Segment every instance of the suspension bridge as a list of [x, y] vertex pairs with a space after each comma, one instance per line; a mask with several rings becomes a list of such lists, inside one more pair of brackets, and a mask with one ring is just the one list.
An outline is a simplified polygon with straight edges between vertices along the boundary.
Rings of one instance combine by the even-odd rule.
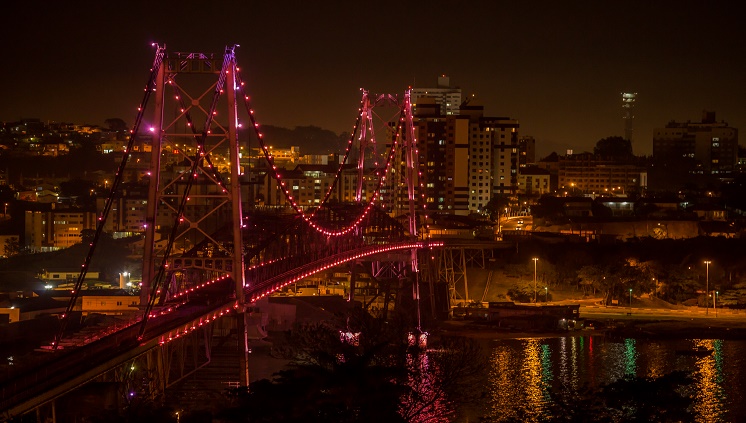
[[[399, 94], [373, 94], [363, 89], [353, 129], [338, 164], [334, 182], [316, 191], [312, 201], [290, 180], [286, 180], [264, 136], [236, 58], [236, 46], [227, 46], [222, 54], [168, 52], [164, 46], [154, 45], [155, 55], [137, 115], [87, 253], [56, 334], [32, 356], [0, 375], [0, 411], [5, 419], [31, 412], [54, 421], [56, 399], [92, 381], [117, 381], [121, 398], [158, 394], [210, 362], [212, 338], [217, 323], [227, 321], [238, 338], [240, 352], [236, 370], [241, 385], [249, 386], [247, 336], [254, 303], [318, 273], [342, 266], [353, 274], [346, 300], [355, 301], [355, 268], [363, 265], [372, 278], [397, 280], [396, 289], [386, 294], [386, 304], [401, 308], [414, 304], [419, 326], [421, 309], [436, 314], [435, 284], [447, 284], [446, 304], [468, 299], [466, 267], [484, 262], [495, 246], [468, 242], [448, 244], [428, 237], [428, 211], [423, 186], [423, 166], [420, 162], [409, 91]], [[75, 330], [76, 308], [89, 267], [103, 236], [103, 228], [126, 178], [131, 154], [139, 141], [149, 144], [150, 156], [139, 313], [127, 322], [85, 333]], [[273, 178], [273, 186], [284, 196], [285, 207], [264, 207], [256, 203], [256, 175]], [[357, 153], [353, 188], [341, 187], [340, 179]], [[263, 160], [251, 160], [252, 147], [261, 152]], [[174, 253], [179, 242], [191, 248]], [[459, 295], [456, 285], [465, 285]], [[383, 108], [390, 114], [381, 118]]]

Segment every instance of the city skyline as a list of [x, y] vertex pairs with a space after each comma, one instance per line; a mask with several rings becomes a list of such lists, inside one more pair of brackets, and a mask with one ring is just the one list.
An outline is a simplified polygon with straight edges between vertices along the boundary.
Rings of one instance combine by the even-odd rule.
[[374, 92], [403, 92], [407, 86], [432, 87], [441, 73], [450, 76], [452, 85], [461, 87], [465, 96], [474, 94], [488, 116], [506, 116], [520, 121], [520, 134], [537, 138], [537, 158], [552, 152], [590, 151], [600, 138], [624, 134], [621, 92], [637, 92], [633, 144], [635, 154], [651, 154], [653, 129], [672, 121], [699, 121], [703, 110], [713, 111], [734, 128], [746, 128], [745, 88], [741, 81], [746, 61], [740, 53], [746, 34], [731, 3], [717, 2], [706, 9], [693, 2], [589, 2], [517, 4], [481, 1], [458, 6], [441, 1], [396, 3], [383, 1], [357, 6], [334, 2], [290, 7], [279, 4], [248, 5], [227, 1], [208, 8], [191, 1], [173, 6], [135, 1], [123, 6], [83, 1], [61, 4], [36, 4], [32, 2], [8, 6], [13, 17], [0, 30], [8, 43], [1, 87], [6, 101], [0, 102], [0, 121], [36, 117], [48, 120], [101, 124], [106, 118], [119, 117], [131, 125], [153, 55], [152, 42], [165, 43], [171, 51], [220, 52], [226, 44], [240, 44], [237, 52], [260, 123], [289, 127], [314, 125], [337, 132], [351, 130], [361, 87]]

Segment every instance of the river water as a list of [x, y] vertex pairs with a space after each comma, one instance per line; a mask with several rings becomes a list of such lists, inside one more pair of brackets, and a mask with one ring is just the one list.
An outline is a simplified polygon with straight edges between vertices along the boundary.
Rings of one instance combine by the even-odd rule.
[[[597, 335], [495, 340], [489, 344], [489, 362], [484, 384], [474, 391], [481, 398], [478, 404], [469, 406], [459, 417], [459, 422], [477, 422], [481, 416], [484, 420], [497, 422], [514, 417], [521, 421], [538, 422], [546, 419], [551, 398], [550, 393], [566, 389], [577, 391], [585, 387], [598, 387], [629, 375], [641, 377], [658, 377], [676, 370], [690, 372], [693, 381], [688, 387], [693, 396], [692, 410], [697, 422], [746, 422], [746, 340], [683, 339], [679, 340], [617, 339]], [[703, 347], [714, 350], [712, 354], [705, 357], [683, 354], [683, 350], [692, 350], [697, 347]]]

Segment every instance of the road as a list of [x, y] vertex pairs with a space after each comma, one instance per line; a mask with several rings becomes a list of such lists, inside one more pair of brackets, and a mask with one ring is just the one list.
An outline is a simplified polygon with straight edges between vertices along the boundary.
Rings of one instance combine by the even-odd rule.
[[746, 322], [746, 310], [717, 309], [717, 313], [711, 307], [708, 312], [704, 308], [697, 309], [693, 308], [681, 309], [643, 308], [616, 306], [611, 306], [581, 305], [580, 310], [580, 316], [586, 318], [602, 317], [607, 318], [659, 319], [678, 319], [682, 320], [701, 319], [706, 319], [714, 321], [735, 321]]
[[500, 221], [500, 226], [502, 231], [510, 231], [525, 230], [530, 231], [533, 227], [533, 218], [530, 216], [511, 216], [513, 217], [501, 218]]

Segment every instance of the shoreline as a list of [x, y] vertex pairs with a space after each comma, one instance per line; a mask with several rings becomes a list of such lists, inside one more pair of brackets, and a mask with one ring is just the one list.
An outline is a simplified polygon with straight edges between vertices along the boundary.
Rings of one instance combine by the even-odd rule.
[[461, 320], [440, 322], [434, 329], [437, 336], [460, 336], [482, 340], [518, 339], [523, 338], [538, 338], [593, 335], [626, 338], [655, 339], [713, 339], [746, 340], [746, 321], [720, 320], [694, 317], [688, 318], [631, 318], [627, 316], [602, 316], [593, 315], [593, 317], [584, 318], [585, 322], [594, 322], [598, 327], [594, 329], [586, 327], [572, 330], [540, 331], [515, 331], [498, 328], [486, 322]]

